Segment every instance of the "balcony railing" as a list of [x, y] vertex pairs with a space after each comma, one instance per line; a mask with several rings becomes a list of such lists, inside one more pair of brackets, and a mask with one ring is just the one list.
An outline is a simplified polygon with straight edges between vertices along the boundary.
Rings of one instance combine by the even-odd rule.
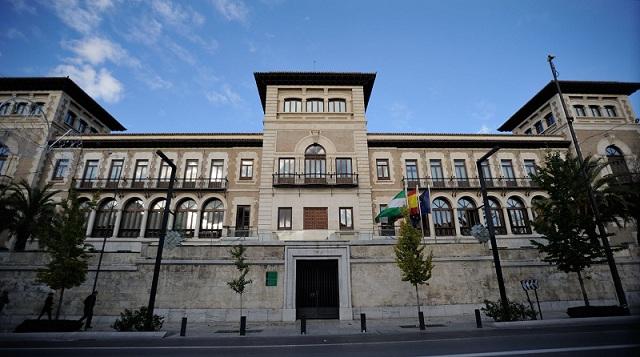
[[[77, 178], [75, 181], [75, 188], [79, 190], [165, 190], [169, 185], [169, 179], [161, 178], [146, 178], [142, 179], [130, 178], [123, 178], [116, 180], [99, 178], [95, 179], [89, 179]], [[228, 181], [226, 178], [203, 178], [185, 179], [183, 178], [174, 180], [174, 189], [179, 190], [200, 190], [223, 191], [227, 189]]]
[[347, 187], [353, 187], [358, 186], [358, 174], [354, 173], [329, 173], [321, 174], [317, 173], [307, 174], [274, 173], [273, 176], [273, 186], [284, 187], [298, 187], [303, 186], [320, 187], [324, 186]]
[[[251, 237], [257, 237], [257, 231], [255, 227], [246, 227], [242, 228], [223, 226], [222, 228], [214, 229], [206, 229], [200, 228], [197, 238], [202, 239], [236, 238]], [[90, 236], [95, 238], [112, 237], [114, 233], [114, 226], [108, 226], [93, 229]], [[141, 229], [127, 229], [119, 228], [117, 234], [117, 238], [138, 238], [140, 235]], [[168, 231], [173, 230], [177, 231], [186, 238], [191, 238], [195, 237], [196, 228], [191, 228], [181, 229], [177, 228], [173, 229], [168, 227]], [[160, 234], [160, 229], [147, 227], [144, 234], [144, 238], [158, 238]]]
[[[403, 183], [406, 181], [408, 188], [414, 188], [419, 185], [421, 188], [425, 188], [429, 187], [433, 190], [476, 189], [480, 188], [480, 178], [460, 178], [452, 177], [450, 178], [403, 178]], [[539, 186], [530, 178], [507, 178], [501, 177], [499, 178], [485, 178], [485, 184], [487, 189], [523, 189], [538, 188]]]

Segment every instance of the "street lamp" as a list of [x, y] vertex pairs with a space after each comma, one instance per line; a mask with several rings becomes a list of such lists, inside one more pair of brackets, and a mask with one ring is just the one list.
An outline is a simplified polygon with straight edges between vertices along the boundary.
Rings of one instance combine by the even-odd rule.
[[509, 317], [509, 304], [507, 298], [502, 271], [498, 249], [495, 234], [495, 229], [487, 195], [486, 184], [484, 180], [484, 174], [482, 168], [482, 163], [488, 159], [492, 155], [500, 149], [497, 145], [476, 161], [477, 173], [478, 171], [483, 202], [483, 207], [485, 215], [485, 220], [487, 224], [492, 250], [494, 263], [498, 284], [501, 302], [503, 310], [508, 319]]
[[580, 163], [581, 173], [587, 181], [587, 190], [590, 206], [593, 212], [596, 223], [610, 270], [619, 304], [628, 314], [628, 305], [626, 297], [608, 239], [605, 227], [600, 218], [599, 207], [594, 195], [592, 187], [585, 170], [583, 156], [576, 135], [573, 125], [573, 118], [568, 111], [557, 77], [557, 72], [553, 62], [554, 56], [548, 55], [547, 59], [550, 66], [554, 81], [567, 122], [577, 157]]

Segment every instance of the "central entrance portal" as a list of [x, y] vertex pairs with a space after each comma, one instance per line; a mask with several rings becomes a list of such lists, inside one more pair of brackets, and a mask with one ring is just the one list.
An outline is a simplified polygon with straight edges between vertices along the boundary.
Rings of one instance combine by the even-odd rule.
[[296, 319], [303, 317], [309, 319], [337, 319], [339, 316], [339, 292], [338, 269], [338, 260], [296, 260]]

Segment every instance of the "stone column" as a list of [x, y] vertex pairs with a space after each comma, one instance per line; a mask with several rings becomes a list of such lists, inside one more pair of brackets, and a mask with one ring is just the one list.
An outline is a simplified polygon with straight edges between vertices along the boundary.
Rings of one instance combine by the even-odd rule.
[[92, 232], [93, 226], [95, 221], [96, 213], [95, 209], [94, 209], [89, 212], [89, 214], [85, 235], [88, 237], [90, 237]]

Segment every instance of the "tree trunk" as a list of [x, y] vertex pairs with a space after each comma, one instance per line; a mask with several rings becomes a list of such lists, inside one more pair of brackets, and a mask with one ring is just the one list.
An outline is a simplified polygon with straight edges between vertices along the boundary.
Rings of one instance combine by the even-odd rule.
[[59, 301], [58, 306], [56, 311], [55, 320], [58, 320], [59, 318], [61, 307], [63, 299], [64, 291], [66, 289], [62, 288], [61, 287]]
[[240, 316], [242, 316], [243, 310], [243, 294], [240, 294]]
[[585, 304], [586, 307], [590, 306], [586, 291], [584, 285], [583, 279], [580, 272], [579, 271], [575, 273], [577, 273], [580, 285], [581, 290]]
[[415, 284], [416, 294], [417, 304], [418, 316], [420, 313], [420, 304], [419, 293], [418, 286], [419, 285]]

